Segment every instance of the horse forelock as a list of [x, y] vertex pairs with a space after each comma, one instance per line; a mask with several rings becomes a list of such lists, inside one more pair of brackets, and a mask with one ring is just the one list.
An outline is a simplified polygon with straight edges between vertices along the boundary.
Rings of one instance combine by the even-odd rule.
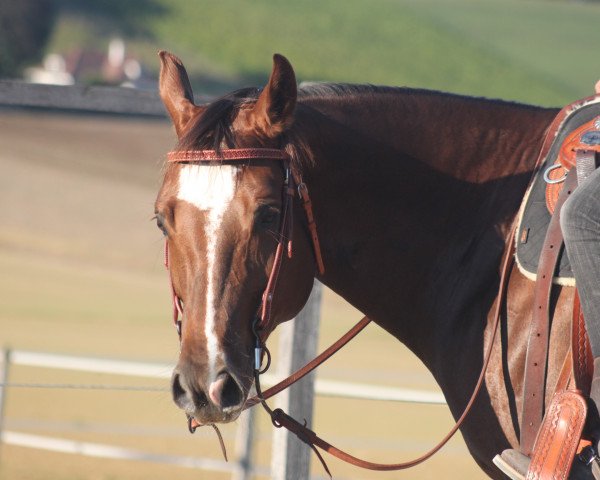
[[234, 142], [232, 127], [232, 122], [241, 106], [256, 101], [260, 90], [255, 88], [245, 88], [230, 93], [208, 104], [201, 114], [197, 116], [177, 145], [175, 150], [211, 149], [220, 150], [224, 144], [231, 148]]

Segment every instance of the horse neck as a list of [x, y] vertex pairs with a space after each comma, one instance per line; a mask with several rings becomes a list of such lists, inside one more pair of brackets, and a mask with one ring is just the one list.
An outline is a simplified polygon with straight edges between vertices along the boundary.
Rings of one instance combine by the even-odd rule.
[[306, 141], [313, 147], [314, 165], [305, 169], [305, 178], [311, 191], [327, 271], [321, 281], [406, 344], [432, 369], [439, 354], [439, 344], [457, 331], [469, 331], [479, 337], [485, 325], [485, 315], [495, 296], [499, 259], [504, 248], [506, 232], [517, 211], [540, 147], [544, 131], [556, 112], [550, 110], [427, 92], [389, 91], [381, 94], [309, 100], [298, 109], [300, 125], [313, 125]]

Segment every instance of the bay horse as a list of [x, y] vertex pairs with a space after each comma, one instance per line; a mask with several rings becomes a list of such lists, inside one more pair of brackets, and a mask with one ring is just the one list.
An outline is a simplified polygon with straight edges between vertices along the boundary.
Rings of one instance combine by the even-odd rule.
[[[491, 314], [497, 301], [501, 260], [546, 131], [558, 110], [418, 89], [339, 84], [318, 84], [297, 88], [293, 67], [282, 55], [275, 55], [269, 81], [263, 89], [247, 88], [229, 94], [207, 105], [196, 105], [185, 68], [176, 56], [162, 51], [159, 91], [179, 138], [174, 155], [192, 150], [279, 149], [288, 153], [292, 171], [301, 175], [310, 192], [325, 269], [319, 273], [306, 217], [299, 202], [293, 203], [292, 256], [284, 255], [271, 310], [273, 325], [292, 319], [305, 304], [315, 277], [411, 349], [434, 375], [455, 418], [461, 414], [473, 390], [483, 362], [483, 352], [492, 335]], [[171, 279], [177, 308], [186, 313], [181, 326], [181, 353], [171, 380], [174, 402], [201, 425], [233, 421], [239, 416], [253, 382], [253, 353], [256, 342], [251, 327], [273, 264], [281, 219], [284, 167], [269, 159], [255, 158], [241, 162], [168, 162], [155, 206], [157, 222], [167, 239]], [[504, 449], [518, 446], [525, 354], [534, 283], [513, 268], [499, 330], [482, 391], [461, 430], [471, 454], [486, 474], [493, 478], [504, 478], [491, 459]], [[547, 395], [551, 394], [566, 351], [573, 287], [556, 288], [552, 301], [556, 313], [551, 338]]]

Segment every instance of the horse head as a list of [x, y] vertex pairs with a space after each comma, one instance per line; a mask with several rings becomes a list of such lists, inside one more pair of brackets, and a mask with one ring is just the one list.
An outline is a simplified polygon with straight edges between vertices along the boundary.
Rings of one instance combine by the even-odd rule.
[[[171, 157], [180, 160], [167, 163], [163, 182], [155, 204], [157, 222], [166, 237], [169, 267], [175, 305], [183, 314], [180, 336], [180, 357], [172, 377], [172, 392], [175, 403], [200, 424], [234, 421], [242, 410], [253, 382], [255, 338], [253, 324], [263, 301], [263, 295], [270, 278], [282, 232], [289, 234], [293, 243], [293, 256], [283, 255], [277, 287], [270, 310], [270, 321], [266, 331], [261, 332], [263, 340], [276, 324], [293, 318], [306, 302], [312, 286], [315, 268], [310, 240], [301, 213], [289, 212], [290, 229], [282, 229], [287, 162], [261, 158], [260, 152], [277, 150], [294, 152], [289, 140], [293, 127], [297, 93], [294, 71], [284, 56], [275, 55], [272, 73], [264, 90], [244, 89], [228, 95], [206, 106], [196, 105], [186, 70], [178, 57], [160, 51], [161, 69], [159, 84], [160, 95], [171, 118], [179, 141]], [[234, 162], [219, 160], [221, 155], [232, 149], [248, 149], [256, 152], [252, 158]], [[188, 153], [209, 150], [217, 156], [212, 161], [194, 162]], [[289, 168], [298, 168], [291, 157]]]

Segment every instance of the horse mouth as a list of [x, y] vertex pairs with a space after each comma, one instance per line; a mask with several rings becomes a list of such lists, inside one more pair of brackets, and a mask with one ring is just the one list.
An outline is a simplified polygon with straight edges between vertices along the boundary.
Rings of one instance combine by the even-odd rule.
[[194, 434], [196, 429], [199, 427], [204, 426], [198, 422], [193, 416], [186, 415], [188, 424], [188, 429], [191, 434]]
[[243, 410], [243, 409], [232, 409], [216, 412], [210, 412], [213, 414], [208, 414], [209, 412], [195, 412], [192, 414], [186, 412], [188, 428], [192, 434], [199, 427], [217, 424], [224, 424], [233, 422], [237, 420]]
[[[224, 441], [220, 431], [215, 424], [208, 424], [212, 426], [216, 433], [218, 438], [223, 455], [226, 462], [228, 461], [227, 453]], [[192, 417], [188, 416], [188, 427], [190, 434], [194, 434], [197, 428], [202, 425], [198, 424], [196, 420]]]
[[189, 423], [190, 428], [208, 425], [230, 423], [236, 421], [244, 409], [247, 398], [247, 391], [243, 390], [239, 392], [238, 401], [234, 404], [216, 404], [204, 395], [200, 398], [196, 397], [192, 402], [187, 402], [184, 405], [178, 404], [184, 411]]
[[[186, 415], [187, 417], [188, 429], [191, 434], [194, 434], [197, 428], [207, 426], [211, 426], [216, 427], [215, 423], [203, 423], [199, 422], [196, 418], [192, 416]], [[217, 422], [220, 423], [228, 423], [226, 422]]]

